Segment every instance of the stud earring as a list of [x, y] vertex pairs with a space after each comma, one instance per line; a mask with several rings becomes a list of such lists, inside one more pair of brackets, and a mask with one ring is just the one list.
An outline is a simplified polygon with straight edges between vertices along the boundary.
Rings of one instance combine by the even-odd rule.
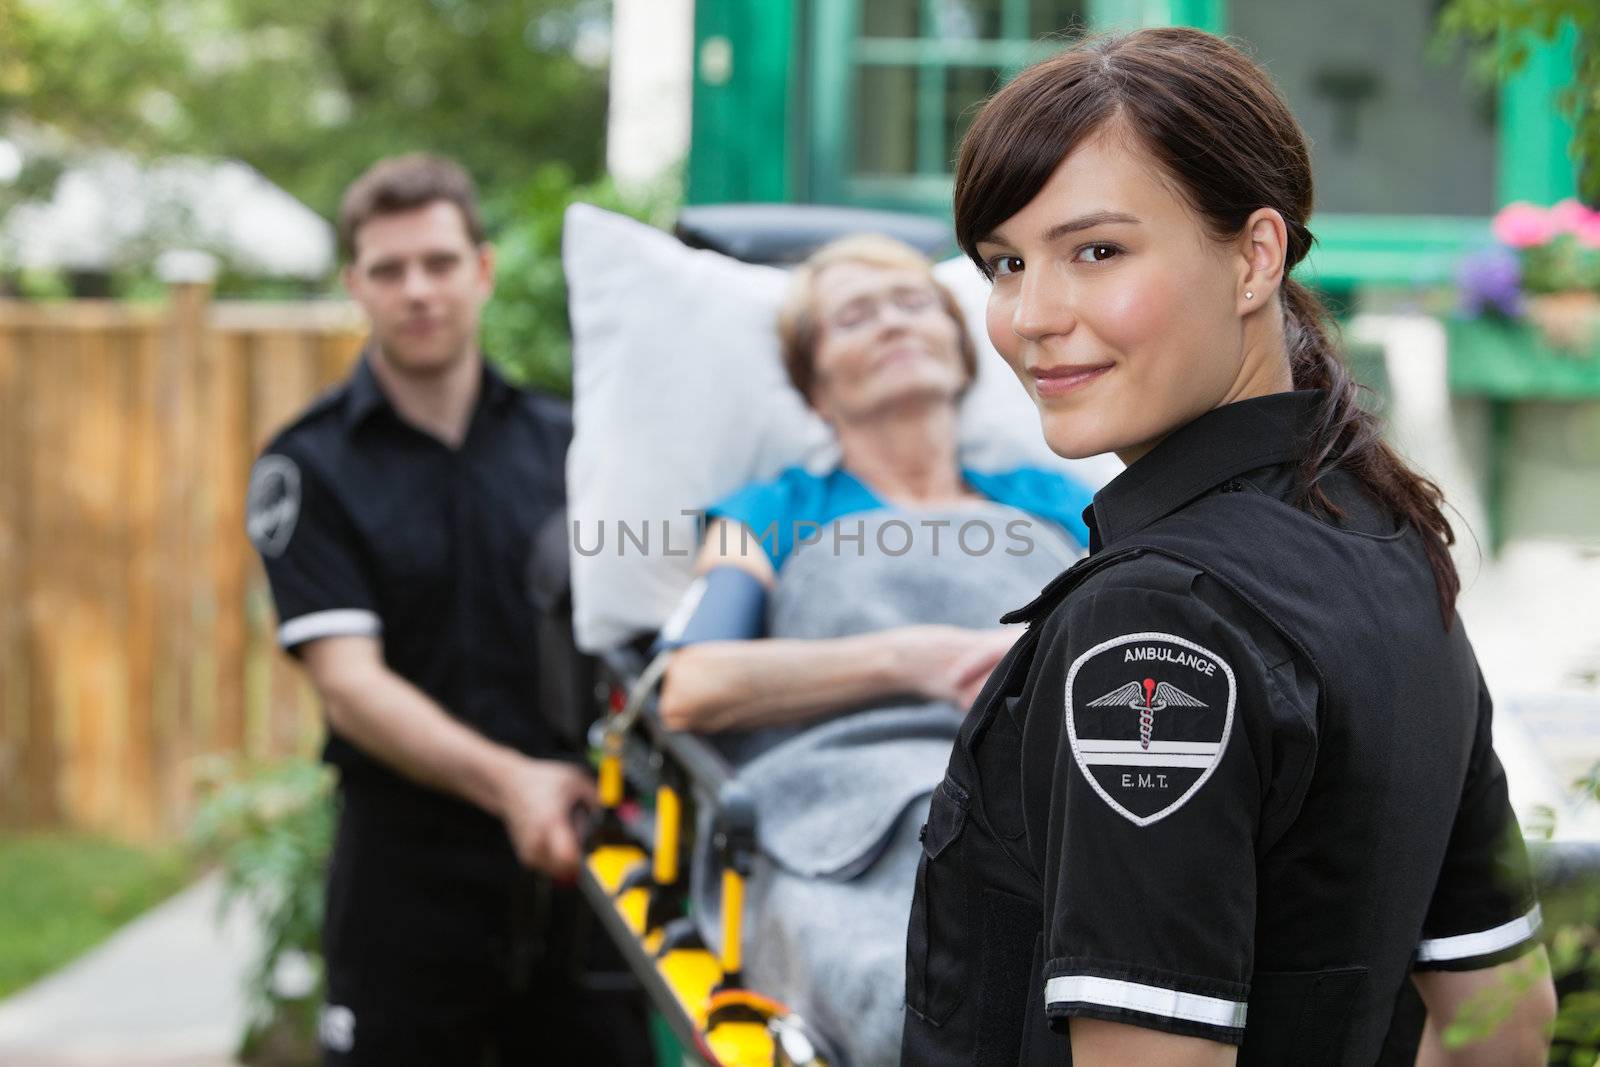
[[1252, 299], [1254, 295], [1252, 291], [1247, 290], [1244, 295], [1247, 300]]

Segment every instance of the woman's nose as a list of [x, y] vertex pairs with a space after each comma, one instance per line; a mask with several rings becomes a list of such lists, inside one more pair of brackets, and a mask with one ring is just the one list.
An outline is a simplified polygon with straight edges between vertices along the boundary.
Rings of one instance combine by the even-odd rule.
[[884, 301], [877, 307], [875, 315], [878, 332], [889, 332], [906, 327], [914, 317], [914, 313], [900, 306], [892, 301]]
[[1044, 278], [1041, 274], [1024, 277], [1011, 317], [1012, 330], [1020, 337], [1033, 342], [1047, 336], [1069, 333], [1076, 322], [1076, 316], [1071, 307], [1070, 296], [1063, 283]]

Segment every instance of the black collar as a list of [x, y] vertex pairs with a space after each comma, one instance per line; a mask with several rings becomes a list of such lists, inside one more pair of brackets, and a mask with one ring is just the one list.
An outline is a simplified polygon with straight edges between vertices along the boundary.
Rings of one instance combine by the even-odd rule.
[[352, 431], [376, 410], [389, 407], [387, 399], [382, 392], [370, 365], [371, 353], [370, 349], [364, 351], [348, 381], [344, 409], [344, 423], [347, 431]]
[[1099, 491], [1083, 514], [1091, 532], [1091, 551], [1130, 536], [1232, 478], [1258, 468], [1285, 463], [1295, 457], [1299, 440], [1324, 394], [1317, 389], [1255, 397], [1211, 410], [1176, 430]]
[[[371, 415], [379, 409], [393, 411], [369, 363], [375, 357], [370, 346], [363, 353], [347, 383], [343, 415], [346, 432], [352, 432]], [[479, 410], [500, 410], [515, 394], [516, 390], [490, 363], [487, 358], [483, 358], [479, 393], [474, 418]]]

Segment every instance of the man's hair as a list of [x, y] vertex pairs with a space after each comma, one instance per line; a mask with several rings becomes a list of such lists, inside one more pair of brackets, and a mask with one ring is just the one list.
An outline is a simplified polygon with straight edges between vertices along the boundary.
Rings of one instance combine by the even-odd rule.
[[463, 167], [451, 159], [424, 153], [413, 153], [379, 160], [349, 186], [342, 198], [338, 214], [337, 229], [341, 253], [349, 262], [356, 257], [356, 236], [363, 225], [377, 217], [411, 211], [437, 201], [447, 201], [458, 208], [468, 235], [474, 245], [482, 244], [485, 238], [474, 182]]
[[821, 246], [792, 271], [788, 290], [778, 318], [781, 357], [791, 382], [809, 404], [815, 381], [814, 355], [821, 328], [814, 307], [816, 279], [826, 268], [843, 263], [855, 263], [885, 269], [907, 269], [923, 274], [935, 289], [943, 310], [957, 326], [959, 355], [968, 381], [962, 392], [974, 382], [977, 371], [977, 352], [959, 305], [952, 293], [934, 277], [930, 260], [911, 246], [885, 235], [868, 233], [843, 237]]

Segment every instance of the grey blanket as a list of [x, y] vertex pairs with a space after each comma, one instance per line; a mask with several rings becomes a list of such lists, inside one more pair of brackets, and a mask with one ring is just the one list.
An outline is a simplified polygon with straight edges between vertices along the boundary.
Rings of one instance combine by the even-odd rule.
[[[840, 1048], [851, 1067], [897, 1063], [903, 1005], [905, 936], [927, 799], [942, 776], [964, 711], [950, 704], [901, 699], [790, 727], [716, 738], [756, 800], [761, 859], [747, 894], [745, 962], [752, 986], [784, 1000]], [[826, 639], [927, 622], [992, 629], [1002, 613], [1029, 600], [1079, 553], [1051, 524], [1008, 507], [990, 504], [975, 509], [917, 512], [889, 509], [843, 518], [786, 561], [768, 609], [770, 635]], [[718, 884], [704, 857], [694, 869], [697, 909], [706, 934], [714, 939]]]

